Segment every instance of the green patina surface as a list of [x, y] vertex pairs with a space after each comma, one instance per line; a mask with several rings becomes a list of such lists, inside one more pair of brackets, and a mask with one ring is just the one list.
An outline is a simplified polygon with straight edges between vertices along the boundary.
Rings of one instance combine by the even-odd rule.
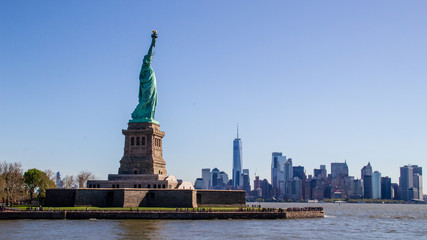
[[152, 41], [148, 53], [144, 57], [139, 77], [139, 92], [138, 99], [139, 97], [139, 102], [132, 114], [131, 113], [132, 119], [128, 122], [146, 122], [160, 124], [154, 119], [157, 102], [157, 92], [156, 79], [154, 71], [151, 66], [152, 59], [153, 53], [153, 49], [155, 46], [157, 35], [156, 31], [153, 31], [152, 37]]

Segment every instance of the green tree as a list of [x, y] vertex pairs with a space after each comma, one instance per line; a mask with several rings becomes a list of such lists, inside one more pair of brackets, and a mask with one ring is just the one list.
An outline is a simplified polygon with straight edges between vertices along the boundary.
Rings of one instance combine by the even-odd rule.
[[33, 196], [35, 192], [35, 189], [40, 185], [41, 185], [42, 180], [41, 173], [42, 173], [40, 170], [36, 169], [29, 169], [28, 171], [24, 173], [24, 182], [29, 192], [30, 196], [30, 202], [33, 200]]
[[45, 170], [41, 175], [42, 180], [38, 190], [38, 195], [39, 201], [40, 201], [45, 198], [46, 194], [46, 189], [52, 188], [56, 188], [56, 184], [55, 183], [50, 176], [49, 177]]
[[46, 189], [55, 187], [55, 183], [49, 178], [45, 172], [39, 170], [34, 168], [35, 169], [30, 169], [26, 172], [24, 174], [24, 182], [29, 192], [30, 196], [30, 203], [33, 199], [34, 193], [38, 192], [38, 198], [44, 198], [45, 196]]

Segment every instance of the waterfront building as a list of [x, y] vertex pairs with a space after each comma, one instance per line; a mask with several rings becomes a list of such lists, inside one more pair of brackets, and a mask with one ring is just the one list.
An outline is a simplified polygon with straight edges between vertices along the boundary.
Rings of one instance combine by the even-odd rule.
[[372, 175], [372, 198], [375, 199], [381, 199], [381, 173], [377, 171], [375, 171]]
[[397, 183], [393, 183], [391, 184], [393, 191], [393, 198], [391, 199], [396, 200], [400, 200], [401, 198], [400, 194], [399, 185]]
[[367, 199], [371, 199], [372, 197], [372, 167], [369, 161], [368, 164], [361, 169], [361, 178], [363, 182], [363, 198]]
[[423, 200], [423, 196], [422, 179], [422, 167], [421, 167], [417, 165], [412, 165], [414, 178], [414, 187], [417, 188], [418, 188], [418, 198], [419, 200]]
[[[413, 187], [413, 169], [411, 165], [407, 165], [405, 166], [400, 168], [400, 176], [399, 180], [401, 200], [408, 201], [412, 200], [412, 198], [410, 196], [410, 189], [414, 188]], [[412, 192], [413, 194], [413, 189]]]
[[211, 187], [211, 172], [210, 168], [205, 168], [203, 169], [202, 170], [202, 177], [204, 185], [203, 189], [210, 189]]
[[371, 199], [372, 197], [372, 176], [370, 175], [365, 175], [363, 179], [363, 197], [366, 199]]
[[240, 138], [239, 137], [239, 130], [237, 127], [237, 137], [233, 142], [233, 164], [232, 173], [233, 187], [235, 188], [239, 188], [243, 185], [242, 178], [242, 142]]
[[363, 189], [362, 180], [360, 179], [354, 179], [354, 177], [353, 176], [351, 183], [350, 192], [349, 197], [355, 199], [359, 199], [363, 197]]
[[286, 160], [286, 156], [283, 156], [281, 152], [273, 152], [272, 155], [271, 172], [271, 176], [272, 194], [275, 196], [280, 196], [284, 194], [285, 182], [285, 178], [284, 167]]
[[409, 198], [411, 201], [418, 200], [417, 197], [418, 199], [419, 194], [418, 189], [413, 187], [414, 188], [410, 188], [408, 192], [409, 192]]
[[423, 196], [422, 181], [422, 175], [421, 175], [418, 173], [417, 173], [413, 175], [413, 182], [414, 180], [413, 188], [418, 190], [418, 194], [416, 195], [414, 195], [413, 199], [415, 199], [421, 201], [423, 200]]
[[420, 201], [423, 199], [422, 180], [422, 167], [415, 165], [407, 165], [400, 168], [400, 176], [399, 180], [400, 190], [401, 199], [405, 201], [413, 201], [411, 200]]
[[392, 199], [392, 191], [391, 178], [387, 177], [381, 177], [381, 198], [384, 199]]

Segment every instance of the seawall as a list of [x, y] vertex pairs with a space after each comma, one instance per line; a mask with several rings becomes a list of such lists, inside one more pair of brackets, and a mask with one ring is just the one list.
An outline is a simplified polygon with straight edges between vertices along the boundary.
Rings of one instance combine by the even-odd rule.
[[46, 189], [46, 200], [44, 204], [45, 207], [75, 207], [79, 206], [90, 207], [130, 207], [134, 208], [141, 207], [159, 207], [186, 208], [209, 207], [246, 207], [245, 191], [239, 190], [205, 190], [183, 189], [166, 189], [110, 188], [87, 188], [85, 189]]
[[210, 219], [292, 219], [315, 218], [320, 218], [324, 217], [324, 210], [309, 210], [307, 211], [281, 211], [261, 212], [263, 211], [249, 212], [240, 211], [232, 212], [213, 212], [173, 211], [14, 211], [0, 212], [0, 220], [29, 219], [185, 219], [189, 220]]

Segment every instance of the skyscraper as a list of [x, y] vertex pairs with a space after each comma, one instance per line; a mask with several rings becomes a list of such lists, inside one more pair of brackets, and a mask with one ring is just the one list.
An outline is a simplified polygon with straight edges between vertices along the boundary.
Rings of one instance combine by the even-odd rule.
[[422, 178], [422, 167], [421, 167], [417, 165], [412, 165], [413, 169], [413, 172], [414, 188], [417, 188], [418, 190], [418, 200], [423, 200], [423, 195]]
[[233, 171], [232, 175], [233, 185], [234, 188], [238, 188], [242, 186], [243, 184], [241, 175], [242, 173], [242, 142], [240, 138], [239, 137], [239, 130], [237, 127], [237, 137], [233, 142]]
[[358, 199], [363, 197], [363, 189], [362, 180], [358, 179], [353, 179], [353, 183], [352, 185], [350, 197]]
[[204, 189], [205, 187], [203, 178], [197, 178], [194, 184], [194, 188], [197, 189]]
[[348, 167], [346, 162], [342, 163], [331, 163], [331, 177], [334, 178], [343, 178], [348, 177]]
[[407, 165], [405, 166], [400, 168], [400, 175], [399, 182], [401, 193], [401, 200], [408, 201], [412, 200], [410, 197], [410, 189], [414, 188], [413, 187], [413, 169], [411, 165]]
[[250, 182], [249, 169], [243, 169], [242, 178], [242, 189], [244, 190], [248, 193], [249, 193], [251, 189]]
[[413, 188], [418, 190], [418, 194], [416, 195], [414, 195], [414, 199], [416, 199], [422, 201], [423, 201], [423, 197], [422, 180], [422, 175], [421, 175], [417, 173], [415, 174], [414, 172], [413, 179], [414, 183], [413, 184]]
[[292, 189], [293, 173], [293, 167], [292, 158], [289, 158], [285, 161], [284, 166], [284, 194], [288, 195], [292, 193]]
[[368, 164], [361, 169], [361, 179], [365, 178], [363, 177], [367, 175], [371, 176], [372, 174], [372, 168], [370, 164], [370, 162], [368, 162]]
[[297, 177], [302, 180], [305, 180], [305, 174], [304, 167], [302, 166], [293, 166], [293, 176], [294, 178]]
[[246, 191], [246, 192], [250, 192], [251, 190], [251, 179], [249, 175], [249, 169], [243, 169], [242, 178], [242, 189]]
[[375, 171], [372, 175], [372, 198], [375, 199], [381, 199], [381, 173], [377, 171]]
[[254, 185], [254, 190], [260, 189], [261, 187], [261, 181], [259, 177], [260, 176], [255, 176]]
[[228, 174], [223, 171], [220, 172], [220, 177], [222, 181], [223, 184], [226, 185], [227, 185], [227, 184], [229, 180]]
[[211, 173], [211, 188], [213, 189], [217, 188], [218, 185], [221, 185], [221, 181], [222, 183], [220, 176], [220, 172], [218, 168], [214, 168]]
[[326, 179], [327, 175], [326, 166], [324, 165], [320, 165], [320, 169], [314, 169], [314, 177], [320, 179]]
[[392, 189], [391, 178], [387, 177], [381, 177], [381, 198], [384, 199], [392, 199]]
[[368, 162], [368, 164], [361, 169], [361, 178], [363, 182], [363, 198], [367, 199], [371, 199], [372, 197], [372, 168], [370, 164], [370, 162]]
[[270, 199], [271, 197], [271, 192], [272, 188], [271, 184], [268, 183], [267, 179], [264, 179], [261, 183], [262, 194], [262, 198], [266, 199]]
[[211, 173], [210, 168], [205, 168], [203, 169], [202, 170], [202, 176], [204, 187], [202, 188], [206, 189], [210, 189], [212, 185], [211, 182]]
[[413, 170], [413, 174], [418, 174], [422, 176], [422, 167], [421, 167], [417, 165], [412, 165]]
[[399, 185], [396, 183], [392, 183], [391, 185], [393, 190], [394, 196], [392, 196], [392, 199], [395, 200], [400, 200], [401, 198], [399, 189]]
[[365, 175], [363, 179], [363, 197], [366, 199], [371, 199], [372, 197], [372, 175]]
[[286, 156], [282, 156], [282, 152], [273, 152], [272, 155], [271, 172], [271, 176], [272, 194], [275, 196], [282, 195], [284, 192], [284, 184], [285, 180], [284, 175], [284, 165], [286, 160]]
[[227, 185], [229, 180], [227, 172], [221, 171], [217, 168], [212, 169], [212, 171], [208, 168], [203, 168], [202, 171], [202, 177], [196, 179], [195, 184], [197, 184], [197, 189], [215, 189], [217, 190], [228, 189]]

